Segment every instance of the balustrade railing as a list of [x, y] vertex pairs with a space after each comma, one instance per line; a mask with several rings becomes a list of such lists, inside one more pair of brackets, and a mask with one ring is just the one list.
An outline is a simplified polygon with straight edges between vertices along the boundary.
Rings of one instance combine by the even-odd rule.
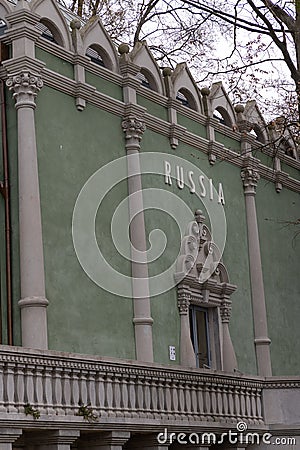
[[261, 379], [224, 375], [207, 371], [187, 370], [176, 367], [165, 367], [156, 365], [144, 366], [139, 363], [98, 359], [84, 356], [60, 354], [56, 352], [41, 352], [22, 349], [22, 351], [8, 350], [6, 346], [4, 350], [0, 350], [0, 412], [13, 413], [24, 413], [24, 409], [27, 404], [39, 410], [41, 415], [76, 416], [80, 404], [89, 405], [99, 417], [118, 417], [183, 421], [236, 422], [241, 420], [255, 424], [263, 423], [261, 402], [262, 386]]

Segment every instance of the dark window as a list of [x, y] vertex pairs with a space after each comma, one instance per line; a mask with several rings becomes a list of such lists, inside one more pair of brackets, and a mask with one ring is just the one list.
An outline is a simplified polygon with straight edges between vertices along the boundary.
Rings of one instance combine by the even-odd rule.
[[142, 86], [143, 86], [147, 88], [151, 89], [150, 83], [148, 79], [146, 77], [142, 72], [139, 72], [136, 76], [139, 81], [141, 82]]
[[105, 67], [105, 65], [102, 57], [98, 51], [91, 47], [89, 47], [86, 52], [86, 56], [88, 56], [91, 60], [94, 63], [102, 67]]
[[187, 97], [180, 91], [178, 91], [176, 97], [176, 99], [180, 101], [182, 104], [183, 105], [189, 108], [191, 108], [191, 106]]
[[192, 304], [189, 311], [190, 321], [191, 338], [196, 357], [197, 367], [202, 368], [210, 368], [211, 366], [210, 348], [209, 339], [209, 330], [208, 326], [209, 316], [207, 309], [201, 308]]
[[42, 37], [46, 39], [51, 42], [57, 43], [54, 37], [52, 32], [51, 31], [44, 23], [40, 22], [36, 25], [36, 27], [37, 29], [42, 32]]
[[3, 35], [5, 30], [7, 29], [7, 25], [3, 19], [0, 19], [0, 36], [2, 36]]

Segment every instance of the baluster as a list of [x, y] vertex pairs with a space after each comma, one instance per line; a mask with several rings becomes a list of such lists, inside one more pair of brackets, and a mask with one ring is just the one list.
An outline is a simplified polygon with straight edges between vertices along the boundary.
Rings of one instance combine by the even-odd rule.
[[241, 417], [244, 418], [245, 418], [246, 412], [246, 408], [245, 395], [245, 391], [243, 387], [242, 387], [240, 391], [240, 407]]
[[262, 407], [261, 396], [260, 392], [257, 389], [257, 411], [259, 419], [259, 422], [262, 423], [263, 423], [262, 411]]
[[187, 382], [186, 382], [184, 387], [185, 401], [185, 408], [188, 419], [190, 419], [192, 418], [191, 413], [191, 399], [190, 384]]
[[138, 416], [141, 417], [145, 417], [144, 403], [144, 399], [143, 384], [141, 379], [140, 376], [138, 376], [136, 386], [136, 394], [137, 402]]
[[[35, 367], [34, 374], [34, 387], [35, 399], [35, 403], [41, 414], [45, 414], [46, 413], [45, 404], [44, 406], [43, 377], [43, 367], [38, 365]], [[24, 383], [23, 371], [21, 371], [20, 381], [18, 378], [19, 378], [18, 371], [17, 374], [17, 391], [20, 383]], [[23, 386], [23, 390], [24, 392], [24, 388]], [[22, 390], [21, 386], [20, 387]]]
[[224, 407], [223, 403], [222, 390], [219, 385], [217, 385], [216, 390], [217, 409], [217, 412], [219, 419], [218, 419], [220, 422], [224, 422], [225, 421], [224, 412]]
[[232, 422], [235, 421], [234, 403], [234, 391], [232, 386], [229, 386], [228, 392], [228, 396], [229, 414], [230, 418]]
[[251, 399], [251, 404], [252, 416], [254, 420], [254, 423], [258, 423], [259, 420], [257, 411], [256, 394], [256, 390], [255, 388], [251, 388], [251, 393], [250, 391]]
[[34, 377], [33, 373], [35, 368], [35, 366], [31, 365], [27, 365], [25, 368], [25, 402], [32, 406], [35, 404], [34, 393]]
[[[24, 387], [25, 383], [24, 376], [25, 365], [23, 364], [17, 364], [16, 373], [16, 405], [20, 413], [24, 413], [25, 398], [24, 395], [25, 394]], [[1, 409], [0, 407], [0, 411], [2, 411]]]
[[162, 417], [164, 414], [165, 407], [164, 400], [164, 390], [163, 379], [159, 378], [158, 381], [158, 385], [157, 389], [158, 393], [158, 409], [160, 417]]
[[151, 389], [151, 401], [153, 414], [154, 418], [159, 418], [158, 401], [158, 379], [155, 377], [153, 377], [151, 381], [151, 386], [150, 391]]
[[105, 383], [103, 373], [98, 372], [96, 375], [96, 406], [99, 410], [102, 417], [106, 417], [107, 416], [107, 412], [105, 402]]
[[245, 395], [246, 402], [245, 400], [246, 407], [246, 415], [249, 421], [249, 423], [253, 423], [251, 411], [251, 405], [250, 392], [250, 388], [246, 388]]
[[178, 395], [179, 405], [178, 410], [179, 408], [179, 414], [181, 415], [185, 415], [185, 404], [184, 391], [182, 382], [181, 381], [178, 385]]
[[129, 406], [132, 418], [133, 417], [138, 417], [136, 405], [136, 400], [135, 381], [136, 377], [131, 375], [130, 375], [128, 383], [129, 383]]
[[105, 381], [105, 399], [107, 410], [108, 416], [114, 416], [114, 413], [112, 408], [113, 402], [113, 393], [112, 378], [112, 374], [107, 374]]
[[5, 367], [4, 389], [5, 391], [5, 398], [7, 406], [7, 411], [10, 412], [18, 412], [18, 411], [15, 405], [15, 371], [14, 373], [15, 365], [12, 363], [8, 362]]
[[206, 417], [206, 420], [210, 421], [214, 419], [213, 418], [211, 414], [211, 397], [208, 384], [206, 382], [204, 385], [204, 409]]
[[204, 406], [204, 402], [203, 389], [202, 385], [198, 384], [197, 387], [197, 399], [198, 409], [198, 413], [200, 416], [200, 420], [206, 420], [205, 415]]
[[177, 419], [180, 417], [179, 414], [178, 406], [179, 402], [178, 393], [178, 383], [173, 380], [171, 386], [172, 407], [173, 415], [174, 413], [174, 418]]
[[221, 390], [222, 399], [223, 407], [223, 415], [226, 421], [227, 421], [230, 416], [229, 405], [229, 387], [227, 386], [222, 389]]
[[73, 369], [71, 375], [71, 402], [72, 408], [75, 413], [78, 413], [79, 405], [81, 401], [80, 396], [79, 381], [79, 377], [80, 371], [76, 369]]
[[95, 377], [96, 373], [94, 370], [90, 370], [88, 373], [87, 379], [88, 395], [88, 404], [90, 404], [93, 409], [96, 405], [96, 392], [95, 387], [96, 389], [95, 382]]
[[64, 411], [62, 407], [62, 368], [58, 367], [54, 367], [53, 378], [53, 393], [54, 407], [56, 411], [56, 414], [64, 414]]
[[71, 402], [71, 378], [70, 380], [71, 373], [71, 369], [67, 368], [64, 368], [62, 375], [63, 395], [63, 401], [62, 399], [63, 406], [65, 410], [65, 414], [67, 415], [72, 413]]
[[79, 392], [80, 402], [81, 404], [86, 406], [88, 402], [87, 401], [87, 380], [86, 375], [87, 377], [87, 371], [85, 370], [81, 370], [79, 373]]
[[0, 412], [6, 412], [6, 407], [4, 406], [5, 402], [4, 383], [4, 377], [5, 379], [4, 370], [4, 364], [2, 361], [0, 364]]
[[120, 383], [120, 379], [118, 375], [117, 374], [114, 378], [113, 388], [114, 394], [114, 404], [113, 404], [116, 414], [117, 417], [119, 417], [123, 416], [121, 404], [121, 394]]
[[234, 399], [235, 413], [236, 419], [238, 422], [241, 418], [240, 402], [239, 393], [239, 388], [236, 386], [235, 385], [234, 392]]
[[148, 418], [152, 418], [153, 416], [151, 408], [151, 397], [150, 388], [150, 384], [148, 379], [146, 379], [144, 383], [144, 395], [145, 407], [146, 415]]
[[191, 389], [191, 411], [192, 417], [194, 420], [198, 420], [197, 402], [197, 398], [196, 387], [194, 383], [193, 381], [190, 387]]
[[129, 406], [129, 386], [128, 379], [124, 373], [121, 379], [121, 402], [124, 413], [124, 417], [130, 417]]
[[52, 367], [47, 366], [49, 367], [45, 367], [44, 372], [44, 384], [45, 388], [44, 393], [44, 401], [47, 413], [47, 414], [51, 415], [56, 413], [53, 407], [53, 395], [52, 374], [53, 370]]
[[214, 420], [218, 420], [217, 415], [217, 405], [216, 390], [215, 385], [212, 385], [211, 388], [211, 409], [212, 415], [214, 419]]

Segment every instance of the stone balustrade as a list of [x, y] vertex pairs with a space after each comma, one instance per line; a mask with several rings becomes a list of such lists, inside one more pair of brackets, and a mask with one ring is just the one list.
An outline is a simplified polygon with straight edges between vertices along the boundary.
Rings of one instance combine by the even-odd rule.
[[146, 422], [150, 419], [159, 419], [161, 424], [173, 422], [184, 424], [190, 424], [201, 421], [223, 423], [233, 423], [242, 420], [250, 424], [263, 424], [261, 401], [263, 383], [261, 378], [229, 375], [206, 370], [184, 369], [177, 366], [162, 366], [155, 364], [143, 364], [131, 361], [98, 358], [47, 351], [29, 350], [22, 348], [1, 346], [0, 351], [0, 413], [11, 413], [23, 415], [28, 404], [40, 412], [40, 417], [46, 420], [53, 417], [72, 416], [72, 421], [82, 421], [82, 417], [78, 416], [79, 405], [89, 405], [100, 420], [104, 418], [110, 419], [125, 418], [130, 421], [141, 419]]

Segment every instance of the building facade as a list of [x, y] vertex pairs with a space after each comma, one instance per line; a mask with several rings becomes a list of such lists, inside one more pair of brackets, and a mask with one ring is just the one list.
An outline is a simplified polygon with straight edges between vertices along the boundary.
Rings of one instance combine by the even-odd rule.
[[84, 24], [54, 0], [17, 1], [0, 0], [1, 21], [1, 119], [2, 141], [0, 220], [0, 292], [1, 298], [0, 395], [0, 450], [140, 449], [217, 448], [265, 449], [272, 443], [279, 448], [300, 449], [300, 387], [298, 345], [300, 337], [298, 234], [295, 225], [299, 212], [299, 155], [292, 135], [278, 120], [267, 126], [254, 101], [233, 107], [221, 83], [199, 90], [185, 63], [179, 64], [175, 70], [159, 68], [145, 42], [139, 42], [131, 51], [125, 43], [117, 50], [97, 17]]

